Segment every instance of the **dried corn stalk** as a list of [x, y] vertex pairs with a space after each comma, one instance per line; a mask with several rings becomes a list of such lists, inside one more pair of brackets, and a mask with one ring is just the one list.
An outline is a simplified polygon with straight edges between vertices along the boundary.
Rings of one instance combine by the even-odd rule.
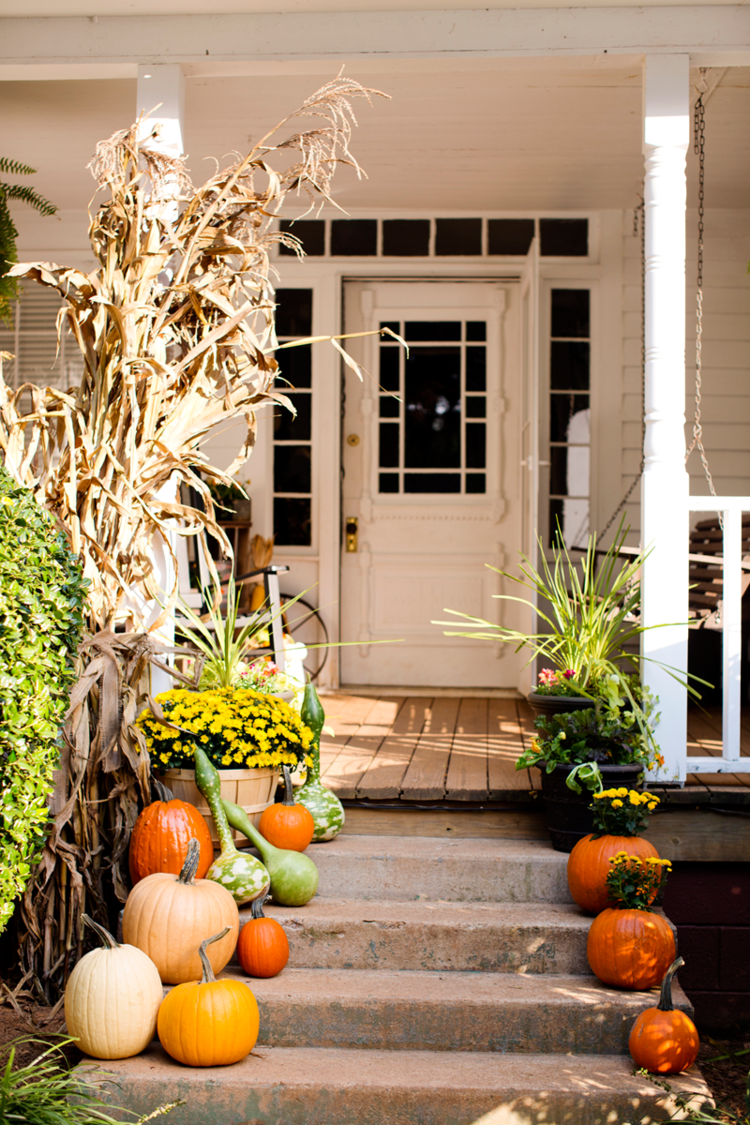
[[[274, 297], [268, 252], [276, 241], [295, 245], [297, 240], [272, 229], [274, 219], [291, 189], [328, 200], [334, 168], [341, 161], [357, 166], [349, 151], [352, 115], [350, 99], [375, 93], [341, 76], [318, 91], [250, 152], [193, 190], [183, 161], [138, 142], [139, 124], [100, 143], [90, 168], [109, 198], [92, 216], [89, 236], [100, 267], [91, 274], [46, 263], [15, 266], [11, 273], [56, 289], [65, 300], [60, 325], [68, 324], [79, 345], [85, 364], [80, 386], [67, 392], [25, 384], [14, 393], [0, 382], [0, 441], [7, 469], [64, 522], [89, 579], [92, 629], [105, 629], [133, 614], [129, 593], [136, 586], [144, 597], [163, 601], [165, 618], [175, 603], [178, 588], [160, 591], [152, 555], [154, 535], [176, 526], [182, 536], [208, 531], [230, 552], [229, 544], [217, 523], [207, 480], [228, 485], [253, 448], [256, 409], [272, 402], [289, 402], [272, 387], [278, 364], [269, 354], [274, 348]], [[210, 427], [242, 415], [247, 423], [247, 438], [234, 463], [223, 473], [200, 452], [200, 444]], [[301, 115], [321, 117], [323, 125], [272, 144], [276, 132]], [[192, 485], [205, 500], [205, 513], [178, 502], [177, 483]], [[297, 153], [283, 172], [275, 171], [268, 162], [272, 152]], [[166, 202], [179, 189], [179, 212], [169, 221], [174, 204]], [[30, 393], [32, 409], [24, 414], [21, 404]]]
[[[290, 190], [327, 201], [336, 164], [344, 161], [360, 171], [349, 151], [353, 99], [377, 93], [341, 77], [323, 87], [243, 157], [194, 190], [182, 161], [139, 141], [139, 123], [99, 144], [90, 168], [109, 197], [92, 216], [89, 234], [99, 267], [89, 275], [48, 263], [16, 266], [11, 272], [56, 289], [65, 301], [58, 328], [70, 327], [85, 361], [81, 384], [67, 391], [26, 385], [12, 392], [0, 377], [0, 444], [8, 471], [62, 520], [90, 581], [90, 639], [82, 654], [82, 676], [73, 693], [53, 810], [54, 826], [41, 864], [17, 914], [21, 968], [49, 1000], [60, 990], [82, 947], [81, 914], [85, 909], [107, 924], [127, 892], [127, 845], [140, 801], [149, 800], [149, 761], [133, 722], [142, 703], [147, 667], [159, 652], [153, 635], [174, 607], [178, 587], [161, 591], [152, 548], [160, 533], [174, 559], [167, 531], [187, 536], [210, 532], [229, 554], [231, 548], [216, 520], [208, 482], [228, 484], [253, 447], [257, 408], [286, 399], [272, 388], [276, 373], [273, 294], [268, 251], [278, 240], [297, 247], [297, 239], [273, 230], [273, 221]], [[211, 427], [242, 415], [247, 423], [247, 439], [234, 464], [223, 473], [200, 452], [200, 442]], [[131, 599], [135, 590], [142, 600], [159, 599], [164, 609], [148, 634], [113, 632], [118, 621], [139, 621]], [[277, 132], [295, 118], [320, 117], [320, 126], [274, 143]], [[205, 512], [179, 503], [178, 484], [192, 485], [205, 501]], [[283, 171], [273, 170], [268, 159], [279, 151], [292, 156]]]

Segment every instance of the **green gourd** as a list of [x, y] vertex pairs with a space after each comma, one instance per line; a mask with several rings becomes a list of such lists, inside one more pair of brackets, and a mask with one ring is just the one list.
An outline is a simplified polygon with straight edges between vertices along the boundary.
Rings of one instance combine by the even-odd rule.
[[254, 857], [237, 849], [234, 844], [220, 795], [220, 775], [201, 748], [194, 743], [195, 784], [207, 801], [217, 829], [221, 848], [220, 854], [208, 870], [206, 877], [229, 890], [238, 905], [249, 902], [268, 891], [271, 881], [269, 871]]
[[305, 688], [301, 717], [304, 724], [313, 731], [314, 739], [309, 751], [313, 765], [308, 769], [304, 784], [295, 793], [296, 802], [305, 806], [312, 815], [315, 825], [313, 843], [332, 840], [341, 832], [345, 821], [345, 815], [343, 807], [336, 795], [323, 785], [320, 779], [320, 738], [325, 719], [325, 713], [320, 701], [314, 684], [308, 683]]
[[224, 799], [222, 803], [228, 820], [232, 827], [246, 835], [260, 853], [270, 875], [271, 893], [275, 902], [287, 906], [302, 906], [313, 898], [317, 890], [320, 875], [315, 865], [309, 857], [299, 852], [276, 848], [267, 841], [254, 826], [243, 809]]

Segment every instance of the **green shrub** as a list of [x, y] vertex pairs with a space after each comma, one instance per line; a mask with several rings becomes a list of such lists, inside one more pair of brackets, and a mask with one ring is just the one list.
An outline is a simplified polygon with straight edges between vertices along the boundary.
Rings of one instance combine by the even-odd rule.
[[0, 932], [12, 914], [14, 902], [23, 891], [48, 833], [48, 803], [60, 746], [60, 730], [67, 707], [69, 690], [76, 677], [75, 659], [82, 632], [86, 581], [82, 577], [81, 567], [51, 515], [38, 504], [30, 491], [18, 484], [0, 467], [0, 856]]

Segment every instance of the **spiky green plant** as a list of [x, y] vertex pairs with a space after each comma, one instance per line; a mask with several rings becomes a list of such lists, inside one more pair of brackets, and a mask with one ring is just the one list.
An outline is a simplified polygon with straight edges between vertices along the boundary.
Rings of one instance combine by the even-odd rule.
[[[57, 207], [40, 195], [29, 185], [10, 184], [0, 181], [0, 320], [11, 324], [12, 316], [12, 305], [18, 298], [18, 281], [14, 278], [8, 277], [7, 273], [17, 261], [16, 240], [19, 233], [12, 220], [8, 204], [8, 200], [18, 200], [26, 204], [45, 216], [51, 216], [57, 212]], [[35, 169], [21, 162], [0, 156], [0, 172], [13, 176], [24, 176], [36, 174]]]

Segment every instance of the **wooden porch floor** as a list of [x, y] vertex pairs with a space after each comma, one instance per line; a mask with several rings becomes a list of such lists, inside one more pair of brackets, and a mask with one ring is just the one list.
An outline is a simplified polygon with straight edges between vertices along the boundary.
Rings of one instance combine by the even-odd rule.
[[[367, 696], [348, 691], [327, 694], [322, 697], [328, 724], [335, 730], [335, 737], [324, 736], [321, 745], [322, 780], [342, 799], [374, 801], [421, 802], [529, 802], [531, 790], [540, 788], [538, 771], [515, 771], [515, 761], [534, 733], [533, 715], [525, 699], [470, 698]], [[686, 788], [670, 793], [685, 800], [707, 800], [713, 795], [750, 803], [750, 775], [716, 774], [688, 775]], [[690, 709], [688, 723], [688, 755], [721, 756], [721, 715], [717, 708], [706, 714]], [[750, 757], [750, 710], [742, 716], [742, 755]]]

